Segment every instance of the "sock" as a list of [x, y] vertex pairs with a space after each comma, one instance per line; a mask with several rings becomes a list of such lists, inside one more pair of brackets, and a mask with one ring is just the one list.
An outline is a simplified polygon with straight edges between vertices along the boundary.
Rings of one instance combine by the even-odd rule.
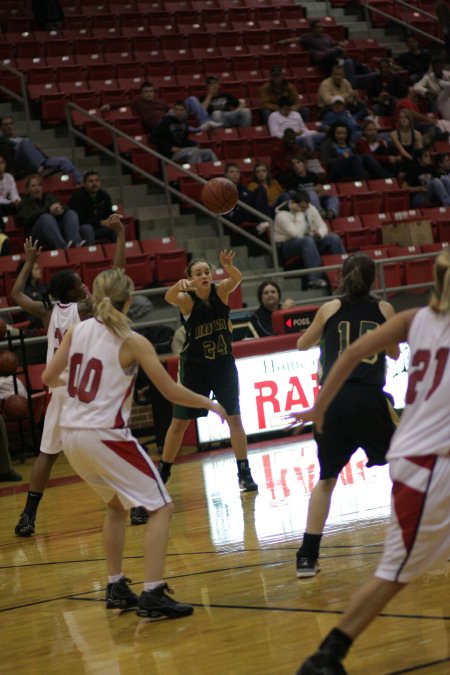
[[161, 459], [158, 466], [158, 470], [160, 475], [164, 482], [168, 479], [171, 473], [172, 462], [166, 462]]
[[310, 558], [314, 560], [318, 560], [322, 534], [310, 534], [305, 531], [302, 544], [297, 553], [297, 557], [305, 557]]
[[123, 572], [120, 573], [115, 575], [109, 576], [108, 577], [108, 583], [113, 584], [118, 582], [124, 576]]
[[40, 501], [44, 493], [33, 492], [29, 491], [27, 497], [26, 503], [24, 509], [25, 512], [31, 515], [36, 514]]
[[161, 581], [153, 582], [144, 582], [144, 591], [152, 591], [159, 586], [163, 585], [164, 583], [162, 579]]
[[248, 459], [237, 459], [236, 461], [239, 475], [247, 470], [249, 470], [249, 463]]
[[323, 641], [320, 646], [321, 651], [331, 654], [341, 660], [343, 660], [347, 654], [353, 642], [353, 640], [346, 634], [338, 628], [334, 628]]

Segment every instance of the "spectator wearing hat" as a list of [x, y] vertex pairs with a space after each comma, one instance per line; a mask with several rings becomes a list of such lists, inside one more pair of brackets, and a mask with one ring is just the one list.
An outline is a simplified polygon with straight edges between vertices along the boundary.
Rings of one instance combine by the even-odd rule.
[[331, 98], [331, 108], [322, 116], [321, 130], [327, 132], [334, 124], [338, 123], [345, 124], [350, 130], [352, 141], [356, 140], [361, 134], [361, 128], [347, 108], [344, 98], [340, 95], [336, 95]]
[[288, 99], [291, 106], [294, 111], [298, 111], [300, 108], [299, 95], [294, 85], [283, 77], [283, 66], [273, 65], [270, 71], [270, 80], [260, 88], [260, 100], [259, 105], [261, 118], [263, 123], [267, 123], [269, 117], [272, 112], [279, 110], [279, 101], [282, 97]]
[[[330, 233], [326, 224], [320, 215], [319, 211], [311, 204], [309, 195], [305, 190], [294, 194], [288, 203], [279, 206], [276, 210], [274, 225], [274, 234], [275, 242], [279, 245], [282, 257], [286, 259], [296, 256], [301, 257], [306, 268], [313, 268], [322, 266], [320, 256], [327, 253], [334, 254], [345, 253], [345, 249], [339, 236], [335, 233]], [[328, 285], [319, 272], [312, 272], [307, 275], [308, 288], [324, 288]]]
[[300, 113], [293, 109], [289, 98], [282, 96], [278, 101], [279, 109], [271, 113], [268, 119], [268, 124], [270, 135], [281, 139], [286, 129], [292, 129], [296, 136], [297, 143], [302, 146], [305, 145], [313, 152], [324, 138], [324, 134], [320, 132], [311, 130], [307, 128]]

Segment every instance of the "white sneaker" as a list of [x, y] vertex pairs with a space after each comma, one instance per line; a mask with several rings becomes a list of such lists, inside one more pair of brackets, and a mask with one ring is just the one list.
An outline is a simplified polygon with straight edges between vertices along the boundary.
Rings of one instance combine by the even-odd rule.
[[265, 221], [263, 221], [256, 226], [256, 232], [260, 235], [264, 233], [269, 227], [269, 223]]
[[221, 127], [224, 125], [220, 122], [216, 122], [212, 120], [208, 120], [202, 124], [199, 128], [202, 131], [207, 131], [207, 130]]

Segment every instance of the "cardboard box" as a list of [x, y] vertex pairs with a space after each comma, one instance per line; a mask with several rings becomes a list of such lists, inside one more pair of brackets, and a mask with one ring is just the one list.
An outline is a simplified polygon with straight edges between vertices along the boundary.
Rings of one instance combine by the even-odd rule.
[[431, 223], [429, 220], [420, 220], [422, 221], [403, 222], [393, 223], [382, 226], [382, 240], [383, 244], [392, 245], [409, 246], [413, 245], [418, 246], [425, 244], [433, 244], [433, 239]]

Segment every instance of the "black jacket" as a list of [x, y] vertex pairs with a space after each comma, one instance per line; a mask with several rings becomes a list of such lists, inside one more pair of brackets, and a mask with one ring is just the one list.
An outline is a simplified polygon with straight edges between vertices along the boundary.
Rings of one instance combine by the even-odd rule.
[[113, 212], [112, 205], [112, 201], [110, 196], [105, 190], [99, 189], [94, 199], [89, 194], [83, 186], [73, 194], [69, 201], [68, 207], [74, 210], [78, 214], [80, 225], [89, 224], [96, 228], [101, 227], [101, 220], [107, 219]]
[[173, 156], [172, 147], [177, 147], [182, 148], [189, 147], [193, 147], [197, 145], [193, 140], [189, 139], [188, 123], [179, 120], [176, 116], [168, 114], [164, 116], [156, 127], [151, 135], [151, 141], [156, 145], [158, 152], [168, 157]]

